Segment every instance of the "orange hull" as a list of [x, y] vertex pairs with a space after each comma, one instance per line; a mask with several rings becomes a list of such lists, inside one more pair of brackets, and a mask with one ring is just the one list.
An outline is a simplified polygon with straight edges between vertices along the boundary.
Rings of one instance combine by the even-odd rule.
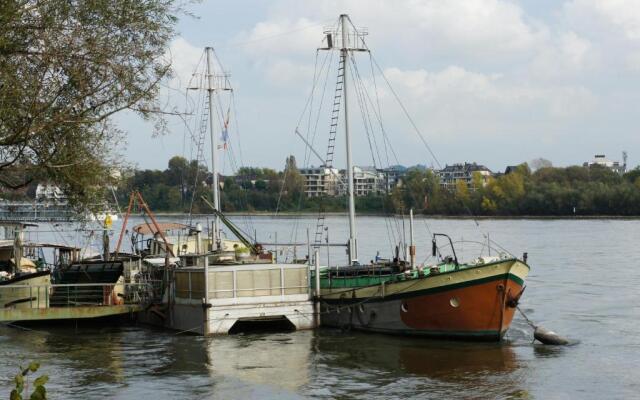
[[490, 282], [407, 299], [402, 301], [401, 319], [408, 328], [418, 330], [444, 334], [482, 336], [486, 334], [502, 336], [509, 327], [514, 315], [515, 307], [509, 306], [509, 300], [518, 295], [522, 289], [521, 285], [509, 279], [503, 279], [498, 281]]
[[511, 324], [518, 300], [523, 290], [524, 279], [528, 272], [528, 266], [516, 260], [507, 260], [435, 275], [359, 287], [338, 287], [325, 289], [323, 299], [324, 307], [321, 321], [323, 325], [328, 326], [394, 334], [413, 335], [458, 339], [489, 340], [500, 340]]

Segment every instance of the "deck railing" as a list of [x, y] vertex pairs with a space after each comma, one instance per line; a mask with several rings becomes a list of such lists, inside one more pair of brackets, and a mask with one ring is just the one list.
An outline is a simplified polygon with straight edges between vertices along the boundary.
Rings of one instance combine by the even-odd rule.
[[[281, 264], [265, 264], [257, 266], [210, 266], [208, 271], [209, 279], [207, 298], [211, 300], [235, 299], [242, 298], [274, 296], [283, 297], [289, 295], [305, 295], [309, 293], [308, 274], [308, 267], [304, 266]], [[200, 301], [205, 297], [204, 272], [203, 268], [185, 269], [175, 271], [175, 294], [176, 298]]]
[[70, 307], [91, 306], [135, 305], [148, 303], [157, 297], [157, 290], [154, 290], [156, 282], [145, 282], [147, 283], [99, 284], [92, 283], [78, 284], [23, 285], [6, 285], [0, 286], [0, 303], [3, 303], [5, 308], [15, 307], [26, 308]]

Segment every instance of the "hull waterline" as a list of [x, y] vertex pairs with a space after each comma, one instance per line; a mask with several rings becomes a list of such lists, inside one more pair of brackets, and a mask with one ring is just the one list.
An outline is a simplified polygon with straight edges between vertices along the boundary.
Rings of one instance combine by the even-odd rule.
[[370, 286], [349, 288], [324, 288], [322, 292], [321, 323], [325, 326], [399, 335], [408, 335], [450, 339], [499, 341], [508, 329], [513, 318], [517, 301], [522, 291], [529, 267], [520, 261], [512, 259], [485, 265], [472, 267], [449, 272], [393, 282], [389, 281]]

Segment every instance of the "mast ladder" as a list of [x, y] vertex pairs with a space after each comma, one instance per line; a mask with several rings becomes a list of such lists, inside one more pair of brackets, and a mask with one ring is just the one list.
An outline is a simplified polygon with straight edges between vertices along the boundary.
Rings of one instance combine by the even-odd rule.
[[[335, 146], [340, 110], [343, 95], [345, 62], [345, 57], [341, 54], [338, 67], [336, 84], [335, 88], [333, 106], [331, 116], [327, 150], [324, 168], [331, 170], [333, 166], [335, 150]], [[325, 212], [324, 197], [326, 196], [327, 184], [324, 180], [325, 174], [320, 174], [323, 181], [324, 189], [321, 193], [320, 208], [316, 224], [316, 228], [314, 240], [314, 248], [318, 248], [322, 241], [325, 224]]]

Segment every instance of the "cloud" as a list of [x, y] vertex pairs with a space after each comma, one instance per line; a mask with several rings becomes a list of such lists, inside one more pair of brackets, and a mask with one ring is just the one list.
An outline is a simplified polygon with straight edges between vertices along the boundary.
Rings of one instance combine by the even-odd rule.
[[257, 23], [248, 31], [238, 34], [235, 41], [253, 61], [255, 68], [262, 69], [268, 74], [284, 65], [300, 64], [299, 69], [308, 69], [315, 49], [321, 44], [323, 27], [337, 23], [337, 12], [352, 12], [353, 23], [357, 26], [364, 23], [371, 32], [370, 41], [378, 48], [387, 48], [404, 51], [404, 56], [432, 63], [436, 60], [449, 58], [458, 63], [480, 59], [490, 64], [504, 63], [527, 54], [546, 40], [549, 34], [543, 25], [528, 19], [521, 8], [512, 2], [501, 0], [416, 0], [404, 2], [393, 2], [362, 0], [330, 1], [305, 3], [303, 8], [296, 2], [284, 0], [272, 3], [268, 19]]
[[298, 88], [300, 87], [299, 82], [309, 82], [313, 75], [313, 66], [304, 64], [295, 63], [286, 59], [276, 60], [269, 63], [268, 64], [265, 71], [267, 79], [270, 84], [283, 87]]
[[575, 22], [580, 21], [584, 24], [588, 24], [593, 28], [594, 22], [606, 27], [616, 33], [621, 34], [626, 38], [630, 40], [640, 40], [640, 7], [636, 0], [573, 0], [565, 4], [564, 10], [568, 17]]
[[514, 82], [502, 75], [489, 75], [470, 71], [457, 66], [451, 66], [439, 71], [431, 72], [423, 69], [406, 71], [396, 68], [386, 69], [385, 74], [396, 89], [403, 97], [406, 104], [410, 104], [414, 115], [420, 116], [424, 126], [437, 126], [442, 133], [459, 133], [472, 131], [490, 133], [500, 133], [506, 129], [523, 131], [522, 127], [514, 129], [514, 124], [532, 119], [558, 121], [579, 117], [592, 111], [597, 103], [596, 97], [586, 88], [579, 86], [549, 86], [535, 85], [525, 82]]
[[173, 88], [177, 89], [184, 90], [190, 81], [198, 63], [201, 59], [204, 51], [204, 49], [196, 47], [182, 37], [178, 37], [171, 42], [171, 43], [166, 56], [172, 63], [173, 77], [170, 83]]
[[236, 45], [242, 47], [246, 53], [251, 54], [256, 58], [270, 58], [286, 56], [290, 57], [298, 55], [306, 56], [316, 47], [320, 45], [321, 39], [322, 23], [304, 18], [291, 19], [285, 18], [276, 18], [278, 19], [259, 22], [248, 32], [240, 32], [234, 41]]
[[532, 78], [545, 80], [572, 81], [579, 77], [582, 72], [592, 70], [598, 67], [600, 63], [600, 57], [598, 52], [589, 40], [572, 31], [556, 34], [553, 41], [550, 41], [536, 51], [528, 68], [530, 69]]

